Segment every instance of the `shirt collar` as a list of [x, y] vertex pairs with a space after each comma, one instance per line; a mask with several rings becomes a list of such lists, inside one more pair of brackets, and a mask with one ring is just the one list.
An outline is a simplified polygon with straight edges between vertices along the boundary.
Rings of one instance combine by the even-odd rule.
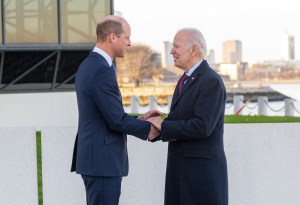
[[112, 66], [112, 60], [108, 54], [104, 51], [101, 49], [97, 47], [94, 47], [93, 52], [95, 52], [99, 54], [104, 57], [107, 62], [109, 65], [110, 66]]
[[199, 66], [203, 60], [203, 59], [199, 61], [190, 69], [189, 70], [187, 73], [184, 73], [190, 77], [196, 68], [199, 67]]

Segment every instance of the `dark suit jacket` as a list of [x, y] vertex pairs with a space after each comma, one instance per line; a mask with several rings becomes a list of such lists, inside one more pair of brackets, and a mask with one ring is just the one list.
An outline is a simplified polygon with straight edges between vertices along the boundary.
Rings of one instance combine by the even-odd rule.
[[226, 96], [226, 91], [222, 80], [218, 74], [203, 60], [199, 67], [194, 71], [184, 86], [179, 97], [178, 94], [178, 84], [175, 90], [169, 115], [162, 123], [161, 134], [162, 141], [169, 141], [165, 193], [165, 205], [197, 205], [201, 204], [208, 205], [227, 205], [228, 201], [227, 174], [227, 167], [223, 144], [224, 115]]
[[82, 62], [76, 74], [75, 83], [76, 92], [79, 115], [78, 132], [75, 142], [73, 156], [71, 171], [75, 171], [79, 174], [94, 176], [128, 176], [127, 134], [137, 136], [146, 141], [151, 125], [148, 121], [141, 121], [126, 114], [123, 107], [114, 69], [110, 67], [105, 59], [99, 53], [91, 52], [87, 58]]

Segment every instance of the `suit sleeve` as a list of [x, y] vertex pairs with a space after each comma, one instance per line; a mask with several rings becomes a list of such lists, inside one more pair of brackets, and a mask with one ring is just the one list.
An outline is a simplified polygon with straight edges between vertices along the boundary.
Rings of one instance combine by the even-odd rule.
[[150, 130], [151, 124], [150, 122], [138, 120], [136, 117], [129, 116], [124, 110], [121, 99], [121, 97], [116, 79], [114, 72], [108, 69], [97, 73], [94, 77], [94, 81], [92, 84], [94, 85], [93, 92], [93, 96], [98, 108], [103, 116], [110, 129], [122, 133], [130, 134], [145, 140], [147, 139]]
[[187, 120], [165, 120], [162, 124], [161, 137], [163, 141], [176, 140], [184, 140], [197, 139], [202, 138], [209, 137], [215, 129], [218, 123], [223, 123], [225, 101], [226, 99], [226, 92], [224, 86], [218, 79], [214, 79], [206, 83], [206, 87], [202, 90], [195, 91], [200, 96], [198, 96], [193, 109], [194, 113], [192, 118]]

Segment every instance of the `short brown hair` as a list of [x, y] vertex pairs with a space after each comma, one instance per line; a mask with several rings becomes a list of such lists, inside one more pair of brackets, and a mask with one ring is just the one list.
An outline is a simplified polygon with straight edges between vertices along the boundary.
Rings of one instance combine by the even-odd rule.
[[112, 34], [110, 33], [114, 33], [119, 37], [124, 32], [123, 29], [122, 23], [114, 20], [109, 19], [102, 22], [98, 23], [96, 30], [97, 40], [100, 41], [104, 41], [108, 35]]

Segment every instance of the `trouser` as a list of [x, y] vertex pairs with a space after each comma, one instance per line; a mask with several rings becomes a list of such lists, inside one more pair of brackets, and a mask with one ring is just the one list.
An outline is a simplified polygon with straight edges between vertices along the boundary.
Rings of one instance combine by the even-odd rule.
[[83, 180], [84, 182], [86, 193], [86, 197], [87, 205], [118, 205], [121, 192], [121, 185], [122, 177], [104, 177], [92, 176], [82, 175]]

